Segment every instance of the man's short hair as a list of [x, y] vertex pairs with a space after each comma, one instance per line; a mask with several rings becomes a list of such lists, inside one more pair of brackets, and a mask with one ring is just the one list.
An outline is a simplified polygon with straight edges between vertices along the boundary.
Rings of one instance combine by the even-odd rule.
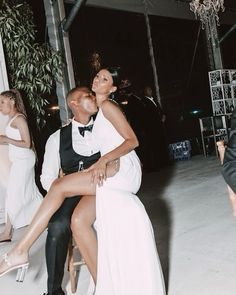
[[76, 87], [72, 89], [68, 92], [66, 98], [68, 102], [68, 99], [72, 96], [77, 92], [84, 91], [89, 91], [89, 88], [85, 86], [78, 86], [80, 87]]

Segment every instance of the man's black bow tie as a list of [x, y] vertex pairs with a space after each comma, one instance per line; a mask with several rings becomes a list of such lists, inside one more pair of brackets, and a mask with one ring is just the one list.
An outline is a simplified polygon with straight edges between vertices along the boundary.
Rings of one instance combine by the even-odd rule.
[[91, 132], [93, 127], [93, 125], [88, 125], [90, 126], [78, 127], [80, 133], [84, 138], [84, 134], [86, 130], [87, 131]]

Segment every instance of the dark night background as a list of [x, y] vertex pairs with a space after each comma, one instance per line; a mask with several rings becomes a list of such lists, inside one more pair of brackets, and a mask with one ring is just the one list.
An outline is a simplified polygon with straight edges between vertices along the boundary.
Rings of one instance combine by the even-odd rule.
[[[164, 108], [167, 115], [167, 135], [169, 143], [188, 138], [200, 137], [200, 133], [198, 120], [197, 116], [204, 117], [212, 114], [210, 93], [208, 81], [208, 66], [205, 42], [205, 33], [201, 30], [198, 40], [197, 35], [200, 22], [155, 16], [151, 16], [150, 20], [162, 102]], [[82, 6], [70, 29], [70, 40], [77, 85], [87, 83], [91, 79], [89, 70], [90, 64], [89, 59], [94, 51], [100, 54], [104, 65], [120, 65], [124, 71], [126, 77], [132, 81], [132, 89], [138, 96], [146, 84], [153, 85], [153, 78], [146, 33], [145, 19], [142, 14], [123, 12]], [[236, 68], [236, 29], [223, 41], [222, 52], [224, 68]], [[46, 38], [44, 10], [43, 2], [37, 3], [32, 0], [26, 0], [33, 6], [38, 41], [43, 42]], [[220, 24], [219, 35], [221, 36], [232, 26]], [[67, 16], [73, 6], [66, 4], [66, 10]], [[201, 111], [195, 117], [192, 113], [193, 109]], [[198, 42], [195, 58], [193, 59], [196, 42]], [[194, 66], [191, 68], [192, 61]]]

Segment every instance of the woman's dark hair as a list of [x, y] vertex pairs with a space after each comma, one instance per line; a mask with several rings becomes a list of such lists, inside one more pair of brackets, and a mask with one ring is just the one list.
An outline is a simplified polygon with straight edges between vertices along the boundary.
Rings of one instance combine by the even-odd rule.
[[9, 89], [11, 90], [4, 91], [0, 94], [3, 96], [5, 96], [9, 98], [15, 102], [15, 106], [18, 112], [22, 113], [25, 117], [27, 116], [26, 113], [26, 111], [21, 94], [20, 93], [17, 89]]
[[120, 75], [121, 68], [119, 67], [106, 67], [108, 68], [104, 68], [111, 74], [113, 81], [113, 85], [117, 87], [118, 89], [121, 83], [121, 73]]

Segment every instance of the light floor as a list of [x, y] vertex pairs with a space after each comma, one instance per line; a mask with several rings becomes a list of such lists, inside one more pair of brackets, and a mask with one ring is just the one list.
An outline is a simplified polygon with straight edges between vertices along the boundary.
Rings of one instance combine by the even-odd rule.
[[[139, 195], [144, 203], [153, 223], [159, 252], [162, 263], [168, 290], [168, 295], [236, 295], [236, 221], [232, 216], [231, 209], [228, 198], [226, 186], [219, 172], [220, 167], [218, 159], [214, 157], [205, 158], [201, 156], [195, 156], [191, 160], [178, 162], [174, 165], [157, 172], [144, 175], [143, 182]], [[0, 295], [42, 295], [46, 290], [46, 271], [44, 253], [44, 246], [46, 231], [33, 247], [31, 252], [30, 267], [24, 283], [15, 283], [15, 272], [0, 278]], [[79, 277], [77, 295], [85, 295], [88, 283], [88, 273], [85, 265], [81, 270]], [[71, 294], [67, 270], [63, 284], [68, 295]], [[10, 248], [10, 244], [0, 244], [0, 254], [5, 253]], [[24, 229], [20, 229], [14, 233], [14, 243], [22, 234]]]

